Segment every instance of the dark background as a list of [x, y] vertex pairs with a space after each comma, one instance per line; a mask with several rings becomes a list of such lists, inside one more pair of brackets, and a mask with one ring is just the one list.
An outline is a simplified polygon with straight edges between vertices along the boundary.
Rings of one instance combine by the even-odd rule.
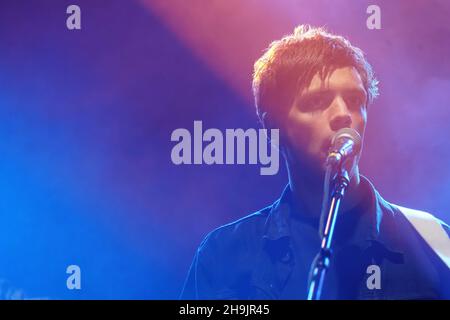
[[[275, 176], [259, 176], [259, 165], [173, 165], [170, 158], [172, 130], [179, 128], [193, 129], [193, 120], [202, 120], [204, 128], [259, 128], [251, 98], [251, 66], [271, 41], [291, 32], [296, 25], [303, 23], [325, 26], [331, 31], [345, 36], [365, 51], [379, 78], [381, 95], [370, 110], [361, 171], [371, 179], [385, 198], [398, 204], [431, 212], [449, 222], [450, 162], [449, 122], [450, 75], [450, 28], [448, 22], [450, 3], [446, 1], [340, 1], [248, 0], [244, 1], [180, 0], [137, 1], [115, 0], [38, 1], [0, 0], [0, 278], [32, 298], [93, 299], [171, 299], [177, 297], [196, 248], [208, 231], [268, 205], [278, 197], [287, 181], [284, 168]], [[82, 30], [69, 31], [66, 27], [66, 7], [75, 3], [81, 7]], [[66, 289], [66, 266], [78, 264], [82, 271], [82, 290]], [[382, 30], [368, 30], [366, 8], [371, 3], [381, 7]]]

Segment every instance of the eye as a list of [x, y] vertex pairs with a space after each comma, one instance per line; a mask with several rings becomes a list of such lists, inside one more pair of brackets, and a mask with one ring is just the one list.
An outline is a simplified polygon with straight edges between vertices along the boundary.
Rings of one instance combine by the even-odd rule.
[[350, 94], [350, 95], [345, 98], [347, 99], [345, 99], [350, 109], [357, 110], [355, 109], [360, 109], [361, 107], [365, 107], [365, 99], [362, 95], [358, 94]]
[[304, 97], [300, 99], [297, 105], [297, 106], [301, 111], [306, 112], [310, 112], [314, 111], [323, 110], [327, 108], [330, 102], [330, 101], [329, 97], [325, 94], [316, 94], [318, 95], [313, 95]]

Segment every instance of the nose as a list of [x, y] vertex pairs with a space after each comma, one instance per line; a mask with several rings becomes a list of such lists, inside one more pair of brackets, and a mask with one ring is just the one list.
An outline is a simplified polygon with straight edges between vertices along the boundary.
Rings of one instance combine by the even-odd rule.
[[337, 131], [343, 128], [348, 128], [350, 127], [352, 123], [352, 119], [351, 114], [345, 102], [342, 98], [338, 97], [337, 97], [333, 103], [334, 104], [334, 108], [332, 108], [332, 115], [330, 123], [330, 127], [333, 131]]

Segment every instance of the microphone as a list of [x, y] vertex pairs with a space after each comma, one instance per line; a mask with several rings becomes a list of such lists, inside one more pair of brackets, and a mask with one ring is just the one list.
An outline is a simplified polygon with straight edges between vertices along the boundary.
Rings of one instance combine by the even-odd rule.
[[353, 129], [349, 128], [341, 128], [333, 137], [326, 161], [326, 165], [330, 166], [342, 165], [345, 160], [352, 156], [356, 155], [360, 151], [361, 147], [361, 137], [357, 131]]
[[[308, 283], [309, 281], [307, 300], [320, 300], [321, 294], [326, 272], [329, 268], [332, 254], [331, 247], [337, 217], [341, 201], [350, 182], [350, 171], [345, 166], [347, 160], [354, 158], [361, 149], [361, 137], [356, 130], [348, 128], [342, 128], [333, 137], [326, 161], [326, 170], [324, 180], [324, 189], [319, 229], [319, 234], [321, 238], [321, 248], [311, 265]], [[330, 196], [330, 188], [332, 188], [331, 197]]]

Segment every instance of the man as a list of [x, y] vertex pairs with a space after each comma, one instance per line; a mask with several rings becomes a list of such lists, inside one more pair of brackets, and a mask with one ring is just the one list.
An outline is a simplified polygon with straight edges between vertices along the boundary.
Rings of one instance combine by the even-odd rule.
[[[208, 234], [198, 249], [181, 294], [181, 299], [307, 299], [309, 267], [319, 250], [321, 240], [319, 231], [325, 170], [324, 164], [334, 135], [341, 128], [355, 129], [363, 139], [366, 125], [368, 107], [378, 95], [377, 81], [361, 50], [353, 46], [343, 37], [333, 35], [320, 28], [300, 26], [292, 34], [272, 43], [263, 56], [255, 63], [253, 87], [257, 112], [264, 127], [280, 129], [280, 151], [283, 155], [288, 169], [289, 183], [279, 199], [272, 205], [260, 211], [217, 229]], [[449, 226], [427, 213], [400, 207], [385, 201], [366, 178], [359, 174], [358, 163], [360, 156], [359, 152], [354, 158], [349, 185], [338, 215], [332, 248], [331, 264], [325, 278], [322, 299], [445, 299], [450, 297], [450, 251]]]

